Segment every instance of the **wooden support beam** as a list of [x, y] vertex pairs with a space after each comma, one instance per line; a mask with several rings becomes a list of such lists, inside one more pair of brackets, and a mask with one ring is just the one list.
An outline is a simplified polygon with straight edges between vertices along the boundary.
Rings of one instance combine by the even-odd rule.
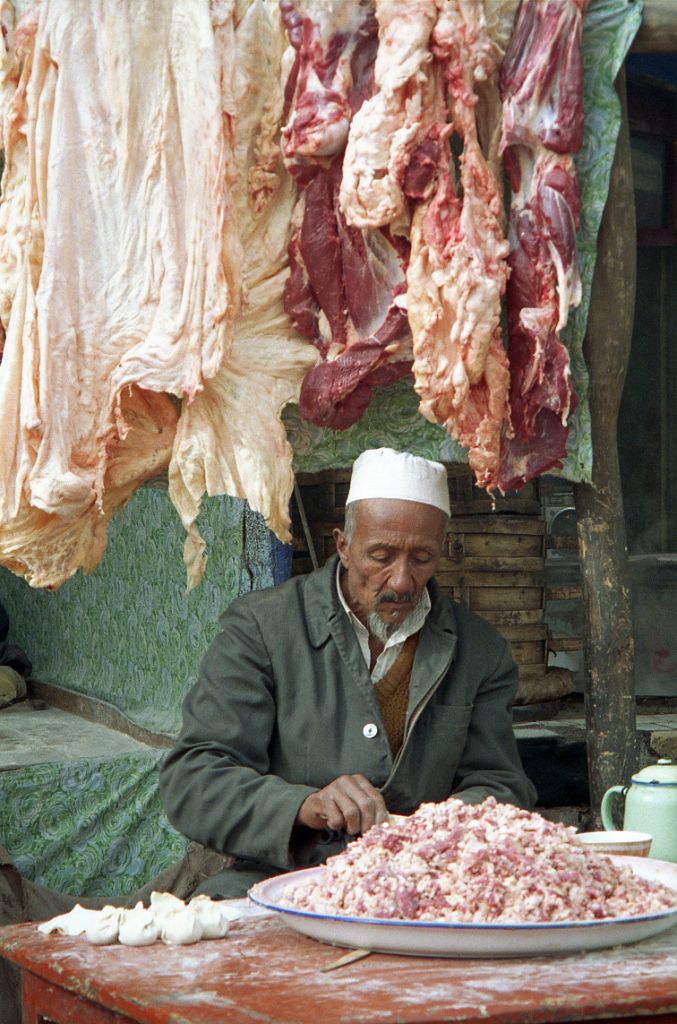
[[644, 0], [642, 22], [635, 38], [631, 46], [631, 52], [652, 53], [677, 52], [677, 3], [673, 0]]
[[590, 793], [593, 818], [599, 824], [600, 799], [610, 785], [626, 782], [636, 767], [636, 726], [634, 684], [634, 650], [630, 598], [627, 582], [627, 550], [617, 446], [617, 420], [630, 351], [634, 312], [636, 265], [634, 201], [624, 74], [621, 70], [616, 85], [622, 104], [622, 122], [611, 174], [609, 195], [601, 224], [584, 352], [590, 376], [589, 398], [592, 426], [593, 464], [592, 483], [575, 485], [584, 615], [585, 695]]

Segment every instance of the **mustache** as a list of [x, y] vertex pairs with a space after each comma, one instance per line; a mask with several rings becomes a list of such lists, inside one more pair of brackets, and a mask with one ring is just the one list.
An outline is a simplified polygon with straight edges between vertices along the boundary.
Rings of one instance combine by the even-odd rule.
[[415, 599], [415, 592], [405, 592], [401, 594], [394, 591], [383, 591], [378, 597], [377, 602], [377, 606], [383, 603], [394, 602], [405, 602], [412, 603]]

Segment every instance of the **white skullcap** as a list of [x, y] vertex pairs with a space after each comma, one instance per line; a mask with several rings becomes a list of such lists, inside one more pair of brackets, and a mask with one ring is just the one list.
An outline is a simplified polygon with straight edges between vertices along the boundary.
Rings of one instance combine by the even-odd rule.
[[365, 451], [354, 462], [346, 505], [359, 500], [378, 498], [402, 499], [433, 505], [449, 516], [450, 507], [446, 468], [441, 464], [406, 452], [399, 452], [389, 448], [379, 448]]

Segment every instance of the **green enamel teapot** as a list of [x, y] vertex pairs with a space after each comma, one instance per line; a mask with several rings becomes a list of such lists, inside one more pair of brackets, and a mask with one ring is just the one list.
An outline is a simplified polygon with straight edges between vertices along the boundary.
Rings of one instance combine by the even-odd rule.
[[677, 765], [669, 759], [659, 759], [656, 764], [645, 767], [631, 777], [630, 786], [612, 786], [604, 795], [601, 805], [602, 824], [607, 831], [617, 829], [612, 816], [612, 804], [617, 793], [625, 798], [623, 825], [624, 830], [639, 831], [651, 834], [653, 838], [650, 853], [650, 857], [669, 861], [677, 862]]

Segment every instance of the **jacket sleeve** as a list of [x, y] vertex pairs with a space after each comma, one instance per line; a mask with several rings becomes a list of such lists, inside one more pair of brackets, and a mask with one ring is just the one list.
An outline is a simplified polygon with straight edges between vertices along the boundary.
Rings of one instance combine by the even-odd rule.
[[476, 694], [464, 751], [456, 772], [453, 795], [470, 803], [479, 803], [492, 794], [499, 801], [511, 803], [529, 809], [533, 808], [536, 798], [536, 789], [523, 770], [512, 727], [512, 705], [517, 686], [517, 668], [513, 660], [507, 640], [500, 645], [500, 657], [493, 672], [482, 682]]
[[168, 754], [160, 772], [160, 791], [169, 820], [183, 834], [219, 852], [257, 861], [282, 869], [294, 868], [290, 847], [294, 820], [301, 803], [316, 789], [302, 785], [292, 785], [269, 772], [268, 750], [275, 720], [274, 683], [266, 647], [257, 622], [244, 603], [236, 602], [222, 615], [220, 631], [204, 657], [197, 681], [183, 703], [183, 724], [175, 746]]

